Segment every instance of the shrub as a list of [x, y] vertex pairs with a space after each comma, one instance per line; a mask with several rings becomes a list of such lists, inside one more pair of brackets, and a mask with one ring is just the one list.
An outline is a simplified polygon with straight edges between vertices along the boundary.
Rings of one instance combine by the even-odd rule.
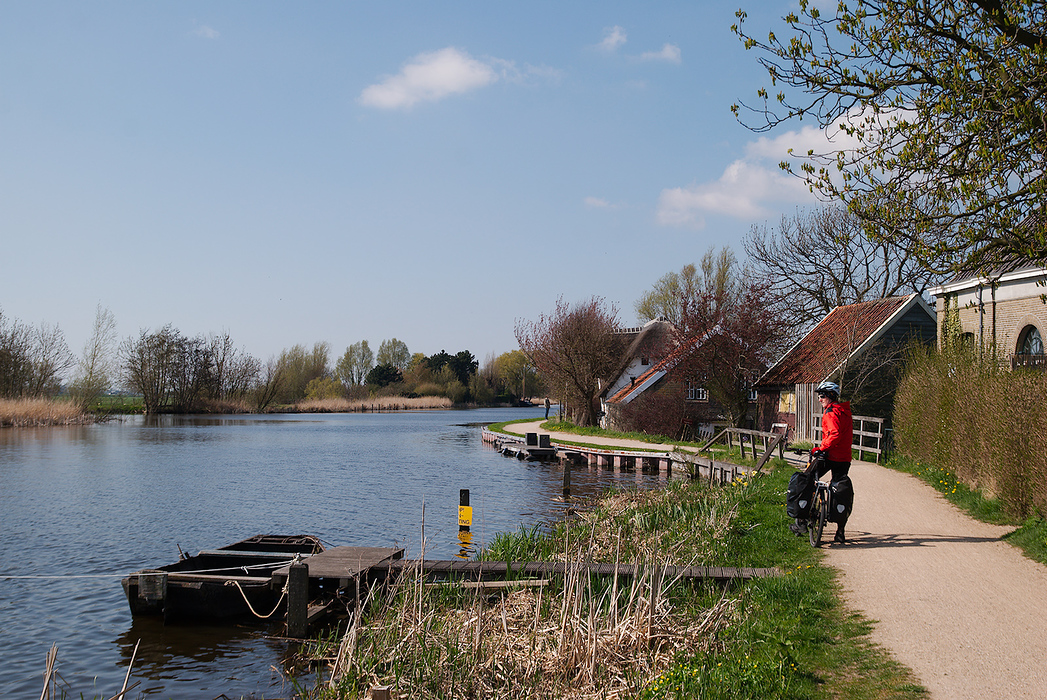
[[1042, 428], [1047, 422], [1047, 374], [1026, 370], [1002, 371], [990, 353], [980, 356], [967, 347], [947, 347], [940, 351], [914, 351], [910, 357], [895, 400], [895, 428], [898, 447], [906, 455], [918, 461], [952, 471], [963, 483], [997, 497], [1011, 516], [1021, 519], [1047, 510], [1047, 439]]

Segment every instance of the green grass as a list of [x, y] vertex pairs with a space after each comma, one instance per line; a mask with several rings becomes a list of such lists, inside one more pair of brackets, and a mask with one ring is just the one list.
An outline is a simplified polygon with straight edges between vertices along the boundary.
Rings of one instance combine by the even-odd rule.
[[1042, 517], [1031, 517], [1022, 522], [1018, 522], [1008, 515], [1002, 501], [985, 496], [982, 492], [971, 488], [959, 481], [953, 472], [934, 465], [918, 462], [900, 454], [891, 454], [884, 463], [886, 467], [912, 474], [939, 491], [950, 502], [975, 519], [992, 524], [1016, 526], [1014, 530], [1003, 538], [1021, 550], [1026, 557], [1047, 565], [1047, 521]]
[[96, 401], [89, 409], [90, 412], [100, 414], [137, 414], [145, 411], [142, 396], [104, 395], [99, 397]]

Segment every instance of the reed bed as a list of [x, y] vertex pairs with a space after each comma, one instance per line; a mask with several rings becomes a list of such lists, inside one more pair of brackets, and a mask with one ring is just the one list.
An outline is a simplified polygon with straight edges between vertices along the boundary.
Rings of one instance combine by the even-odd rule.
[[453, 407], [453, 402], [445, 396], [434, 396], [407, 397], [399, 396], [378, 396], [372, 398], [357, 400], [350, 400], [342, 398], [315, 399], [302, 401], [287, 409], [280, 409], [297, 412], [322, 413], [375, 412], [438, 409], [449, 409]]
[[[718, 561], [745, 485], [723, 489], [679, 488], [610, 494], [578, 517], [542, 533], [538, 527], [498, 537], [480, 557], [512, 561], [545, 560], [567, 562], [567, 575], [547, 581], [525, 581], [499, 592], [450, 584], [426, 584], [418, 571], [407, 574], [372, 603], [362, 622], [353, 622], [336, 647], [315, 652], [329, 658], [326, 697], [363, 698], [368, 688], [390, 684], [399, 698], [633, 698], [681, 657], [709, 656], [724, 652], [723, 630], [738, 622], [741, 597], [722, 593], [697, 596], [691, 585], [662, 575], [663, 567]], [[570, 565], [591, 562], [632, 563], [636, 576], [599, 578]]]
[[0, 399], [0, 427], [31, 427], [40, 426], [85, 424], [92, 421], [91, 417], [83, 412], [71, 402], [38, 398], [34, 399]]

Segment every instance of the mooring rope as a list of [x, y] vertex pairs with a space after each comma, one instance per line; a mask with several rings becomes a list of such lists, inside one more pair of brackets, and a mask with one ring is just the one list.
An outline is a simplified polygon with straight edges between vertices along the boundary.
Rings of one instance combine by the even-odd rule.
[[113, 573], [111, 574], [77, 575], [69, 574], [47, 575], [0, 575], [0, 580], [40, 579], [59, 579], [82, 578], [122, 578], [127, 574]]
[[239, 582], [235, 580], [230, 580], [225, 583], [226, 586], [231, 585], [235, 585], [241, 593], [242, 596], [247, 606], [252, 614], [261, 619], [267, 619], [277, 612], [287, 593], [287, 585], [284, 586], [281, 592], [281, 595], [272, 611], [268, 614], [264, 616], [255, 611]]

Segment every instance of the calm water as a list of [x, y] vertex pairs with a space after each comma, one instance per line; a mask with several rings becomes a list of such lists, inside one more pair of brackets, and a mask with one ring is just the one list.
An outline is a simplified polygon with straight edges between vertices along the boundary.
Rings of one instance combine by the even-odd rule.
[[[0, 697], [39, 697], [47, 649], [58, 643], [58, 668], [74, 697], [112, 696], [120, 689], [135, 643], [142, 640], [130, 682], [140, 681], [131, 698], [287, 697], [292, 693], [278, 672], [288, 644], [269, 635], [280, 630], [252, 625], [235, 627], [171, 626], [132, 620], [120, 584], [120, 576], [138, 569], [176, 561], [179, 548], [191, 554], [261, 533], [315, 534], [331, 545], [404, 546], [412, 557], [420, 550], [423, 503], [427, 557], [450, 558], [458, 554], [457, 513], [460, 488], [471, 489], [474, 541], [481, 546], [496, 533], [562, 517], [559, 467], [507, 459], [480, 442], [481, 424], [542, 415], [541, 409], [485, 409], [469, 411], [304, 416], [166, 417], [156, 424], [140, 418], [89, 427], [0, 430], [0, 670]], [[612, 485], [652, 486], [665, 479], [664, 475], [623, 474], [582, 468], [572, 474], [572, 492], [583, 496]]]

